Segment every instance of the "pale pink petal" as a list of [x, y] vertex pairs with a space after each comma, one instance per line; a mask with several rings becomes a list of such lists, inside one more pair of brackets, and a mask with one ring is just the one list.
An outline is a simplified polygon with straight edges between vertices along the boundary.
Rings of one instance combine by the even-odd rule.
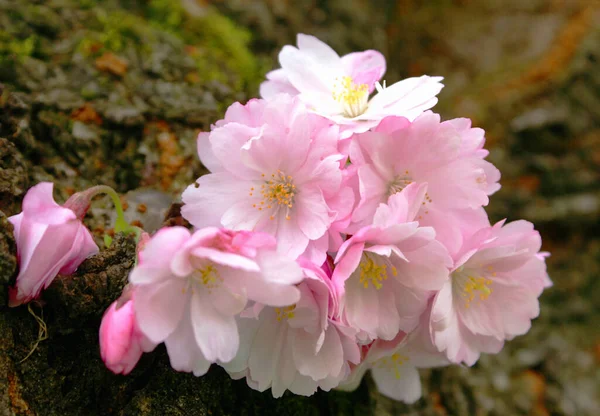
[[434, 106], [437, 102], [436, 95], [440, 92], [443, 87], [441, 83], [442, 77], [430, 77], [425, 75], [418, 78], [408, 78], [394, 84], [386, 88], [374, 96], [370, 101], [365, 117], [370, 113], [384, 112], [391, 115], [400, 115], [410, 120], [412, 120], [424, 111]]
[[196, 258], [207, 259], [215, 263], [237, 269], [248, 271], [254, 271], [256, 272], [261, 271], [259, 265], [253, 260], [238, 254], [225, 252], [217, 249], [206, 247], [197, 247], [191, 250], [190, 254]]
[[226, 170], [241, 179], [260, 179], [260, 173], [246, 166], [242, 160], [240, 150], [247, 142], [260, 133], [260, 129], [241, 124], [237, 122], [231, 122], [215, 129], [210, 134], [209, 141], [215, 157]]
[[304, 55], [297, 49], [291, 46], [284, 46], [279, 54], [279, 62], [281, 66], [285, 71], [291, 84], [302, 94], [306, 93], [313, 94], [321, 94], [325, 97], [329, 96], [331, 103], [333, 100], [330, 96], [334, 78], [331, 74], [320, 72], [320, 66], [310, 58]]
[[321, 192], [317, 189], [307, 189], [301, 191], [296, 197], [294, 215], [296, 219], [298, 226], [307, 238], [311, 240], [316, 240], [324, 235], [331, 222], [329, 211]]
[[191, 320], [196, 342], [206, 359], [211, 362], [219, 361], [226, 362], [232, 360], [236, 355], [239, 345], [239, 337], [234, 316], [226, 316], [217, 311], [207, 299], [202, 299], [198, 293], [192, 295], [191, 304]]
[[[184, 205], [181, 209], [182, 216], [192, 224], [199, 228], [210, 226], [221, 226], [221, 219], [228, 208], [235, 204], [249, 199], [248, 194], [253, 184], [239, 179], [228, 173], [221, 172], [202, 176], [196, 181], [197, 185], [191, 185], [183, 192], [182, 197]], [[252, 202], [248, 201], [248, 207], [252, 208]]]
[[298, 49], [302, 52], [308, 54], [323, 65], [339, 65], [340, 57], [331, 47], [314, 36], [303, 34], [297, 34], [297, 41]]
[[142, 332], [152, 341], [158, 344], [162, 342], [175, 330], [181, 319], [185, 307], [189, 300], [189, 295], [186, 291], [187, 282], [182, 280], [171, 279], [166, 281], [150, 285], [142, 285], [137, 288], [136, 293], [135, 309], [137, 321]]
[[294, 96], [298, 94], [299, 92], [289, 81], [284, 69], [278, 69], [268, 72], [266, 75], [267, 81], [260, 84], [260, 96], [265, 99], [272, 99], [278, 94], [285, 93]]
[[377, 366], [373, 367], [371, 371], [376, 385], [380, 393], [390, 398], [407, 403], [413, 403], [421, 397], [421, 385], [419, 373], [415, 367], [409, 363], [406, 363], [393, 368], [389, 368]]
[[326, 334], [323, 345], [317, 354], [315, 351], [314, 345], [315, 339], [310, 337], [308, 334], [296, 337], [293, 347], [294, 359], [298, 372], [303, 375], [309, 376], [314, 380], [320, 380], [325, 378], [330, 375], [338, 375], [343, 364], [343, 350], [339, 335], [335, 329], [331, 328]]
[[171, 366], [175, 371], [192, 372], [196, 376], [202, 376], [207, 372], [211, 364], [203, 355], [196, 343], [191, 321], [190, 310], [188, 305], [183, 314], [182, 319], [175, 330], [165, 341], [165, 343], [169, 357]]
[[258, 319], [248, 318], [236, 318], [240, 341], [239, 349], [234, 359], [226, 363], [219, 363], [230, 375], [233, 373], [240, 373], [245, 371], [248, 367], [248, 360], [260, 322]]
[[80, 226], [73, 244], [71, 254], [68, 262], [63, 265], [59, 271], [59, 274], [68, 275], [74, 273], [81, 263], [86, 259], [98, 253], [99, 249], [94, 240], [89, 230], [83, 225]]
[[392, 263], [396, 267], [398, 275], [397, 280], [408, 287], [424, 290], [438, 290], [448, 281], [449, 275], [449, 268], [452, 263], [445, 248], [438, 241], [433, 241], [421, 249], [409, 252], [403, 251], [409, 261], [398, 260], [397, 257], [392, 257]]
[[130, 282], [137, 285], [159, 282], [172, 277], [171, 261], [177, 252], [190, 238], [190, 233], [185, 227], [172, 227], [161, 229], [153, 236], [145, 246], [140, 256], [143, 260], [141, 264], [136, 267], [130, 272], [129, 279]]
[[255, 337], [248, 361], [248, 366], [253, 380], [257, 383], [258, 391], [263, 391], [270, 387], [275, 374], [278, 370], [278, 366], [281, 352], [277, 345], [281, 345], [286, 336], [286, 331], [284, 329], [288, 324], [276, 321], [274, 310], [267, 308], [261, 312], [261, 323]]
[[341, 62], [344, 67], [347, 74], [352, 77], [354, 82], [358, 84], [366, 83], [369, 87], [369, 92], [373, 91], [375, 87], [375, 82], [379, 81], [385, 72], [386, 70], [386, 63], [385, 58], [380, 52], [373, 50], [366, 50], [366, 51], [350, 53], [341, 58]]
[[50, 225], [60, 225], [76, 218], [74, 212], [69, 209], [61, 207], [54, 201], [53, 194], [53, 183], [49, 182], [41, 182], [28, 190], [23, 200], [22, 209], [25, 216], [34, 215], [35, 222]]
[[281, 284], [266, 280], [259, 275], [241, 271], [233, 273], [228, 276], [230, 290], [238, 289], [243, 290], [248, 299], [267, 305], [280, 307], [292, 305], [298, 301], [300, 297], [300, 293], [297, 288], [288, 284]]
[[[210, 301], [217, 312], [224, 316], [235, 316], [243, 311], [247, 304], [247, 298], [242, 288], [235, 288], [235, 290], [231, 290], [223, 284], [211, 290], [210, 296]], [[220, 274], [222, 278], [227, 279], [227, 273], [222, 271]], [[236, 273], [232, 270], [228, 272]]]

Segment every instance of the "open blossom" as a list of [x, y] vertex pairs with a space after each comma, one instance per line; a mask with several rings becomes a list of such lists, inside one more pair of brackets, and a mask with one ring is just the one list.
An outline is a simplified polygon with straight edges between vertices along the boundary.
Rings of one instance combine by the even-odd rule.
[[[314, 111], [340, 125], [343, 138], [348, 137], [354, 132], [363, 132], [377, 125], [381, 119], [389, 115], [402, 116], [412, 120], [425, 110], [434, 106], [437, 102], [436, 96], [442, 88], [441, 77], [424, 76], [416, 78], [409, 78], [384, 88], [377, 84], [385, 72], [386, 66], [385, 59], [379, 52], [372, 50], [352, 53], [341, 57], [330, 47], [313, 36], [298, 34], [296, 47], [287, 44], [278, 55], [281, 68], [267, 74], [267, 80], [261, 86], [261, 97], [269, 99], [282, 92], [298, 96]], [[368, 98], [377, 86], [378, 93], [370, 99]]]
[[435, 297], [431, 318], [431, 330], [434, 343], [440, 351], [444, 351], [450, 361], [456, 363], [463, 362], [470, 366], [477, 361], [481, 352], [496, 353], [502, 348], [504, 341], [526, 333], [531, 325], [531, 320], [539, 315], [538, 298], [545, 287], [552, 285], [547, 275], [543, 253], [539, 253], [542, 239], [531, 223], [521, 220], [504, 225], [503, 220], [492, 227], [486, 227], [467, 237], [464, 245], [454, 257], [454, 265], [450, 279]]
[[427, 194], [417, 217], [421, 225], [435, 227], [438, 239], [453, 253], [462, 244], [459, 226], [464, 218], [477, 225], [481, 226], [487, 223], [487, 216], [481, 207], [488, 204], [490, 195], [498, 189], [499, 171], [490, 163], [484, 160], [488, 152], [482, 148], [484, 143], [484, 132], [480, 129], [471, 128], [469, 119], [459, 119], [440, 122], [440, 116], [431, 112], [426, 112], [411, 123], [404, 118], [394, 117], [387, 118], [373, 131], [354, 136], [350, 148], [350, 156], [352, 163], [358, 166], [360, 200], [353, 214], [353, 221], [356, 228], [370, 224], [379, 204], [386, 202], [389, 196], [400, 191], [412, 183], [427, 183]]
[[408, 403], [413, 403], [421, 397], [421, 382], [417, 368], [427, 368], [445, 366], [449, 363], [444, 354], [440, 353], [432, 343], [429, 331], [429, 321], [431, 308], [430, 307], [422, 314], [418, 328], [408, 335], [400, 331], [397, 337], [390, 341], [376, 340], [372, 344], [363, 347], [363, 358], [359, 366], [354, 367], [350, 376], [339, 388], [343, 390], [350, 391], [358, 387], [362, 378], [366, 371], [370, 370], [374, 381], [380, 393], [390, 398]]
[[192, 234], [183, 227], [162, 228], [145, 246], [140, 256], [143, 260], [130, 272], [129, 281], [136, 286], [135, 305], [136, 317], [141, 331], [154, 343], [165, 342], [173, 368], [180, 371], [192, 371], [196, 375], [204, 375], [213, 361], [227, 362], [231, 360], [238, 352], [239, 338], [235, 316], [241, 312], [251, 300], [274, 306], [285, 306], [297, 302], [301, 293], [294, 285], [302, 280], [302, 272], [297, 263], [276, 253], [276, 244], [273, 237], [264, 233], [236, 232], [214, 228], [201, 229]]
[[343, 288], [345, 295], [343, 302], [344, 315], [351, 326], [361, 330], [361, 341], [379, 338], [390, 340], [396, 337], [399, 331], [409, 332], [415, 328], [433, 290], [438, 290], [447, 282], [451, 260], [444, 246], [435, 240], [435, 231], [430, 227], [420, 227], [415, 218], [425, 196], [426, 186], [414, 184], [408, 186], [401, 192], [392, 195], [387, 204], [381, 204], [374, 215], [373, 224], [360, 229], [342, 245], [337, 255], [332, 279], [337, 288]]
[[[41, 291], [49, 286], [58, 274], [72, 274], [84, 260], [98, 252], [98, 248], [89, 232], [73, 210], [59, 205], [53, 199], [53, 183], [43, 182], [34, 186], [27, 192], [22, 205], [23, 210], [20, 214], [9, 217], [9, 221], [13, 224], [19, 263], [19, 271], [14, 288], [9, 288], [9, 306], [17, 306], [38, 297]], [[84, 211], [76, 210], [84, 216]]]
[[280, 95], [266, 103], [260, 116], [260, 123], [244, 124], [242, 119], [238, 122], [230, 122], [213, 130], [210, 134], [209, 141], [214, 159], [220, 162], [221, 170], [201, 177], [184, 191], [182, 198], [185, 204], [182, 209], [182, 215], [196, 227], [221, 226], [235, 230], [249, 230], [266, 232], [276, 237], [280, 252], [296, 257], [305, 251], [309, 243], [322, 237], [339, 214], [329, 205], [342, 191], [341, 155], [337, 153], [338, 128], [329, 124], [325, 119], [310, 113], [300, 101], [287, 95]]
[[360, 357], [359, 348], [355, 341], [355, 331], [336, 318], [337, 312], [338, 300], [328, 278], [323, 270], [302, 260], [305, 279], [298, 287], [301, 293], [300, 301], [285, 307], [273, 308], [256, 304], [239, 321], [242, 332], [242, 341], [238, 355], [231, 363], [222, 364], [234, 379], [245, 377], [249, 386], [260, 391], [270, 388], [274, 397], [281, 397], [286, 390], [305, 396], [311, 395], [319, 388], [327, 391], [336, 386], [350, 373], [349, 363], [358, 364]]
[[115, 373], [125, 375], [131, 372], [139, 360], [143, 352], [150, 352], [155, 348], [156, 344], [149, 340], [140, 330], [135, 317], [134, 306], [134, 289], [131, 287], [126, 290], [119, 300], [112, 303], [103, 316], [99, 332], [99, 337], [101, 357], [108, 368]]

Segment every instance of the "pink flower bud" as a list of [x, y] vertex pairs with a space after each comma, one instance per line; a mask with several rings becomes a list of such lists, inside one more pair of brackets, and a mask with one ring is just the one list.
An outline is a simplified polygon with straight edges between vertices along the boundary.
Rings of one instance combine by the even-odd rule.
[[147, 339], [139, 329], [135, 318], [133, 292], [129, 292], [124, 295], [129, 298], [123, 305], [121, 299], [112, 303], [105, 313], [100, 326], [99, 335], [101, 356], [106, 366], [114, 373], [126, 375], [133, 369], [139, 360], [143, 352], [148, 352], [153, 350], [156, 345]]
[[73, 210], [57, 205], [52, 196], [53, 184], [49, 182], [43, 182], [29, 189], [22, 203], [23, 210], [20, 214], [9, 217], [9, 221], [13, 224], [20, 270], [16, 280], [16, 286], [9, 289], [9, 306], [14, 307], [38, 297], [42, 289], [46, 289], [58, 274], [72, 274], [86, 258], [98, 252], [98, 248], [89, 232]]

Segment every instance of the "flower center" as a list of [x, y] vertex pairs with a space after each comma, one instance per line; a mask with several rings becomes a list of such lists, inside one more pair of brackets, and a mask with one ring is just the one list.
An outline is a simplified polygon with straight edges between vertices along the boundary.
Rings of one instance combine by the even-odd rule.
[[409, 357], [403, 355], [399, 353], [395, 353], [389, 357], [382, 358], [378, 362], [378, 367], [382, 368], [386, 368], [394, 371], [396, 379], [401, 379], [401, 373], [400, 369], [405, 363], [409, 361]]
[[[360, 279], [359, 281], [366, 290], [369, 286], [369, 284], [373, 285], [378, 290], [382, 288], [382, 282], [388, 278], [387, 269], [387, 264], [378, 264], [369, 256], [365, 253], [359, 265], [360, 273]], [[393, 276], [397, 276], [397, 270], [393, 265], [391, 268]]]
[[388, 190], [387, 195], [388, 197], [396, 193], [400, 192], [406, 187], [413, 182], [413, 181], [408, 170], [405, 170], [403, 174], [399, 174], [395, 176], [393, 180], [388, 184]]
[[[490, 285], [492, 284], [492, 280], [484, 276], [475, 276], [464, 271], [462, 267], [453, 272], [453, 280], [458, 288], [461, 296], [465, 299], [465, 307], [469, 308], [472, 302], [478, 297], [480, 301], [486, 300], [492, 292]], [[496, 273], [491, 273], [492, 277], [496, 275]], [[487, 268], [492, 272], [491, 266]]]
[[[275, 219], [275, 215], [281, 207], [286, 209], [286, 219], [290, 220], [290, 211], [293, 206], [294, 198], [296, 191], [296, 186], [294, 185], [292, 176], [287, 176], [279, 169], [277, 173], [271, 174], [271, 178], [267, 180], [265, 173], [261, 176], [266, 179], [262, 185], [261, 183], [260, 190], [261, 199], [258, 203], [254, 203], [252, 206], [260, 211], [267, 209], [271, 209], [275, 208], [276, 210], [270, 217], [271, 221]], [[254, 197], [255, 188], [251, 186], [249, 195]]]
[[[223, 280], [215, 266], [209, 263], [209, 265], [195, 269], [191, 276], [192, 280], [193, 281], [204, 286], [210, 293], [213, 289], [218, 288]], [[191, 290], [194, 294], [194, 286], [192, 284]], [[183, 289], [182, 292], [186, 293], [188, 289]]]
[[333, 99], [340, 103], [343, 108], [343, 113], [345, 117], [352, 118], [356, 117], [362, 114], [367, 110], [368, 98], [369, 93], [367, 84], [355, 84], [351, 76], [344, 76], [336, 79], [332, 93]]
[[295, 314], [294, 309], [295, 311], [296, 305], [294, 305], [296, 304], [281, 308], [278, 307], [274, 308], [277, 315], [277, 321], [281, 321], [285, 319], [289, 319], [294, 318]]

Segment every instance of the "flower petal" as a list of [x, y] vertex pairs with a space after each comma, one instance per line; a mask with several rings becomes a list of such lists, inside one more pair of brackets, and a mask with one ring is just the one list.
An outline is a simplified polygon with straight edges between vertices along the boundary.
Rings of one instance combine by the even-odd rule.
[[136, 297], [134, 303], [137, 321], [142, 332], [153, 342], [159, 344], [169, 337], [178, 326], [187, 303], [189, 302], [189, 296], [186, 292], [187, 281], [176, 279], [170, 279], [166, 281], [151, 285], [141, 285], [136, 290]]
[[237, 325], [233, 316], [229, 316], [223, 315], [213, 307], [212, 303], [207, 298], [201, 298], [199, 293], [192, 294], [191, 307], [191, 319], [196, 342], [202, 352], [208, 361], [213, 362], [218, 361], [227, 362], [232, 360], [236, 355], [239, 345], [239, 337], [237, 329]]

